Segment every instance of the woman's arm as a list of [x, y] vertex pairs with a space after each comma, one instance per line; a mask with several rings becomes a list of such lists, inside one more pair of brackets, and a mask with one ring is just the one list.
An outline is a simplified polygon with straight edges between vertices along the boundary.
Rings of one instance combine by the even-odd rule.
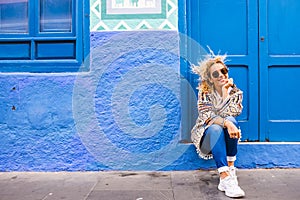
[[219, 116], [214, 119], [216, 120], [212, 120], [209, 124], [209, 125], [216, 124], [217, 124], [223, 127], [224, 128], [226, 128], [231, 139], [232, 138], [239, 138], [241, 137], [241, 133], [239, 129], [230, 121], [225, 118]]
[[198, 124], [202, 126], [202, 125], [207, 124], [215, 117], [212, 110], [213, 106], [212, 107], [212, 102], [210, 96], [207, 92], [203, 92], [200, 88], [199, 90], [198, 95], [198, 100], [197, 104], [198, 110]]

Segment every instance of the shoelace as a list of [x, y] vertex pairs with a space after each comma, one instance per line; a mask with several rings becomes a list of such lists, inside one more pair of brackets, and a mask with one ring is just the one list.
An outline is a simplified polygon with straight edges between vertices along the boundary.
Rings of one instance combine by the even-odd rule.
[[230, 167], [229, 170], [230, 175], [235, 177], [236, 175], [236, 173], [238, 169], [235, 167]]

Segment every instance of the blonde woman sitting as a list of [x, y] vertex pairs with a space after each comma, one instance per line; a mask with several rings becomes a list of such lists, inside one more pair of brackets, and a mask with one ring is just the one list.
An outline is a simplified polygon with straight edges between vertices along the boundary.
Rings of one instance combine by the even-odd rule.
[[219, 191], [224, 191], [226, 196], [233, 197], [241, 197], [245, 195], [244, 191], [239, 187], [236, 174], [236, 169], [234, 165], [236, 158], [238, 141], [241, 137], [241, 133], [235, 117], [241, 113], [242, 109], [242, 102], [243, 94], [241, 90], [237, 88], [232, 79], [228, 77], [228, 69], [225, 63], [226, 56], [217, 56], [212, 53], [197, 66], [193, 66], [192, 71], [200, 76], [200, 83], [198, 89], [198, 117], [191, 133], [192, 140], [200, 157], [206, 159], [214, 159], [220, 175], [220, 181], [218, 187]]

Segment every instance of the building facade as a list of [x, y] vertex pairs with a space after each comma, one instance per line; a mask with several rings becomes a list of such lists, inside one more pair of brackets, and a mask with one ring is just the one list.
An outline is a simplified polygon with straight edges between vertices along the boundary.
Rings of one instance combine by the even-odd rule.
[[247, 168], [300, 167], [300, 138], [300, 111], [296, 101], [300, 98], [297, 75], [300, 70], [299, 28], [298, 24], [300, 3], [295, 0], [253, 1], [165, 0], [20, 0], [0, 1], [0, 139], [0, 171], [85, 171], [108, 170], [189, 170], [215, 168], [214, 162], [200, 159], [190, 141], [190, 130], [197, 116], [196, 106], [198, 77], [190, 73], [190, 64], [196, 64], [207, 52], [209, 47], [217, 53], [227, 54], [230, 74], [244, 92], [244, 109], [238, 120], [242, 129], [243, 137], [240, 143], [237, 166]]

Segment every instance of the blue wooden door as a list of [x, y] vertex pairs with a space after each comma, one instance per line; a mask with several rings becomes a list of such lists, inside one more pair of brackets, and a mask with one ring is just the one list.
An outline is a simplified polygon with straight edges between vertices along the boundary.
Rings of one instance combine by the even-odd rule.
[[300, 107], [299, 103], [300, 97], [299, 81], [300, 67], [300, 11], [300, 0], [275, 0], [269, 1], [265, 0], [261, 0], [259, 10], [260, 25], [259, 30], [259, 35], [260, 39], [259, 43], [260, 73], [260, 130], [260, 139], [272, 141], [300, 141]]
[[[201, 44], [205, 48], [208, 44], [214, 52], [227, 53], [229, 61], [227, 64], [230, 69], [229, 75], [233, 77], [235, 82], [244, 92], [244, 109], [242, 114], [238, 118], [243, 131], [243, 141], [300, 141], [300, 107], [298, 103], [300, 99], [299, 79], [300, 73], [300, 1], [296, 0], [274, 0], [270, 1], [264, 0], [255, 1], [249, 0], [199, 0], [195, 1], [191, 0], [186, 0], [187, 20], [185, 26], [180, 26], [181, 30], [186, 29], [187, 34]], [[195, 88], [197, 84], [197, 77], [190, 74], [186, 77]]]
[[[256, 1], [234, 0], [213, 0], [201, 0], [197, 1], [187, 0], [188, 19], [191, 19], [187, 23], [188, 35], [197, 41], [204, 49], [208, 45], [214, 52], [228, 55], [228, 62], [226, 63], [230, 69], [229, 76], [233, 77], [236, 84], [244, 91], [243, 112], [238, 118], [240, 124], [243, 131], [243, 141], [257, 141], [259, 138], [259, 123], [258, 104], [259, 100], [258, 89], [258, 17], [258, 6]], [[197, 77], [192, 75], [187, 77], [195, 88], [197, 84]], [[195, 60], [197, 60], [197, 55], [195, 55]]]

